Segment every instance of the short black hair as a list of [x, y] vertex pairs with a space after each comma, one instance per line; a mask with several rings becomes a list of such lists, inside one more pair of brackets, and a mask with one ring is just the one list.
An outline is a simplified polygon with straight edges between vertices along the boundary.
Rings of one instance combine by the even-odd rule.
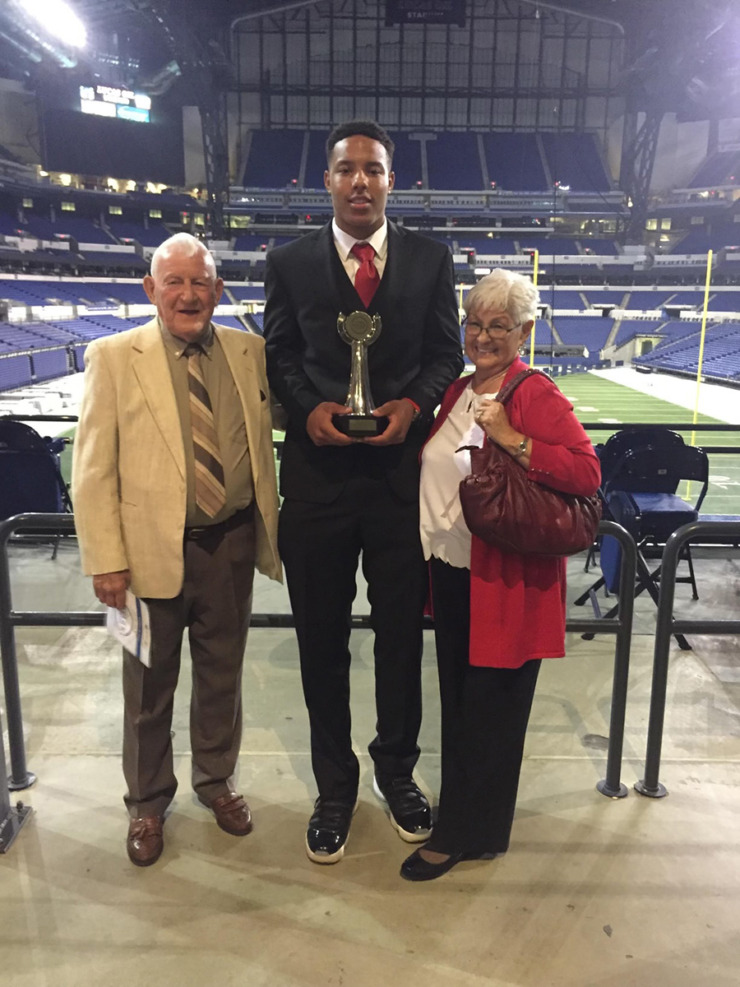
[[385, 148], [388, 158], [390, 169], [395, 148], [394, 142], [389, 135], [377, 122], [370, 120], [354, 120], [337, 125], [330, 134], [326, 143], [326, 151], [327, 163], [330, 163], [331, 155], [336, 144], [340, 141], [352, 136], [366, 136], [378, 142]]

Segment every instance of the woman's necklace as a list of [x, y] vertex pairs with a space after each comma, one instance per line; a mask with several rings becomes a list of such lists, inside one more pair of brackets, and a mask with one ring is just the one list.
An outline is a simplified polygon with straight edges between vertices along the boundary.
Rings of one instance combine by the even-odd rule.
[[[475, 393], [485, 393], [489, 388], [482, 386], [488, 384], [501, 378], [504, 377], [508, 370], [508, 367], [500, 372], [492, 376], [486, 378], [480, 382], [477, 382], [474, 376], [473, 383], [473, 389]], [[477, 391], [477, 387], [483, 387], [482, 391]]]
[[[489, 382], [493, 382], [505, 376], [508, 369], [508, 367], [502, 371], [490, 377], [485, 378], [483, 381], [477, 384], [478, 387], [482, 387], [482, 385], [489, 384]], [[485, 393], [489, 389], [485, 386], [480, 392], [476, 390], [476, 382], [473, 378], [472, 389], [474, 397], [470, 401], [467, 410], [469, 413], [473, 407], [475, 396], [481, 393]]]

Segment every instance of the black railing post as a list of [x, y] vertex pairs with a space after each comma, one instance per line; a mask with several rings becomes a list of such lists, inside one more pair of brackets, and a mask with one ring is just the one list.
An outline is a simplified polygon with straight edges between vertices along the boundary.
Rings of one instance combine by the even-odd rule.
[[6, 772], [2, 725], [2, 719], [0, 715], [0, 854], [7, 852], [22, 826], [32, 812], [31, 808], [25, 806], [20, 802], [13, 808], [10, 803], [8, 781]]
[[4, 691], [6, 708], [11, 774], [8, 785], [11, 790], [20, 790], [30, 787], [37, 778], [27, 770], [15, 639], [15, 626], [72, 626], [104, 623], [105, 615], [98, 612], [70, 613], [48, 612], [17, 613], [13, 611], [8, 553], [8, 542], [11, 536], [20, 530], [46, 534], [52, 537], [62, 534], [74, 535], [74, 517], [68, 514], [34, 514], [17, 515], [0, 523], [0, 661], [2, 665]]
[[634, 590], [636, 574], [636, 548], [633, 538], [624, 528], [612, 521], [601, 521], [599, 525], [599, 535], [609, 535], [618, 541], [622, 549], [620, 576], [620, 590], [616, 617], [596, 617], [589, 619], [568, 619], [565, 628], [570, 632], [593, 635], [597, 633], [612, 633], [616, 635], [615, 658], [611, 707], [606, 777], [597, 783], [596, 788], [602, 795], [613, 799], [627, 797], [628, 789], [620, 780], [623, 744], [634, 606]]
[[644, 777], [634, 785], [639, 794], [654, 798], [661, 798], [668, 794], [667, 790], [659, 781], [659, 775], [666, 704], [670, 638], [672, 634], [688, 633], [713, 634], [740, 634], [740, 620], [675, 620], [673, 616], [676, 576], [680, 553], [685, 543], [698, 536], [704, 536], [710, 540], [730, 542], [740, 536], [740, 521], [703, 521], [699, 520], [680, 527], [668, 538], [662, 556], [660, 586], [651, 693], [649, 722]]
[[[105, 614], [100, 611], [66, 612], [14, 612], [12, 605], [7, 547], [10, 535], [20, 530], [47, 533], [51, 535], [74, 534], [74, 519], [72, 515], [50, 514], [29, 514], [15, 516], [0, 524], [0, 650], [2, 659], [12, 771], [9, 787], [14, 790], [29, 787], [36, 778], [27, 771], [14, 633], [15, 626], [99, 626], [105, 624]], [[608, 534], [618, 540], [622, 548], [621, 585], [624, 590], [620, 595], [618, 615], [614, 618], [567, 620], [567, 631], [615, 633], [616, 637], [615, 659], [606, 778], [595, 786], [599, 792], [610, 798], [622, 798], [628, 793], [620, 780], [633, 613], [636, 551], [633, 539], [621, 526], [609, 521], [601, 521], [599, 528], [600, 534]], [[250, 626], [294, 626], [292, 614], [253, 614]], [[370, 617], [357, 615], [352, 617], [352, 627], [370, 627]]]
[[597, 790], [606, 797], [621, 798], [628, 794], [626, 786], [620, 781], [622, 761], [633, 620], [637, 549], [633, 538], [620, 526], [613, 524], [615, 531], [610, 530], [611, 535], [618, 538], [622, 549], [621, 555], [619, 605], [611, 706], [606, 777], [596, 785]]
[[8, 785], [12, 791], [29, 787], [37, 779], [27, 771], [15, 642], [15, 632], [12, 620], [12, 601], [7, 543], [10, 536], [18, 527], [18, 521], [26, 516], [21, 515], [7, 520], [0, 524], [0, 656], [2, 667], [11, 768], [11, 774]]

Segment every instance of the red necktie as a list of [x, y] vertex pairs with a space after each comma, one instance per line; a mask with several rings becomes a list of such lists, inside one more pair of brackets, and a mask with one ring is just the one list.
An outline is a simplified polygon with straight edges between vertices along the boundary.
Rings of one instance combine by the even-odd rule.
[[379, 275], [374, 263], [375, 249], [369, 243], [356, 243], [351, 249], [351, 253], [361, 262], [355, 277], [354, 286], [365, 307], [369, 307], [380, 281]]

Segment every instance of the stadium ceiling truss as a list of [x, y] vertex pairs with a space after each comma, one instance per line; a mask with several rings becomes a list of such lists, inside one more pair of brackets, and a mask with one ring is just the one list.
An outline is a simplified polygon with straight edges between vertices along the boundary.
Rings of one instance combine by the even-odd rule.
[[[342, 119], [371, 116], [392, 130], [418, 129], [595, 132], [606, 152], [610, 141], [621, 139], [620, 183], [633, 201], [632, 237], [641, 237], [661, 122], [666, 112], [689, 113], [686, 119], [710, 119], [715, 131], [718, 115], [738, 116], [734, 107], [740, 100], [740, 69], [735, 54], [740, 28], [740, 10], [736, 0], [700, 0], [678, 5], [672, 0], [496, 0], [466, 0], [463, 24], [388, 23], [386, 0], [152, 0], [70, 0], [97, 37], [128, 37], [130, 61], [120, 69], [138, 70], [135, 41], [144, 38], [156, 80], [174, 59], [182, 101], [200, 109], [212, 229], [220, 231], [229, 188], [227, 120], [237, 127], [236, 146], [241, 146], [253, 128], [325, 128]], [[67, 66], [67, 53], [36, 38], [14, 13], [16, 0], [0, 5], [0, 57], [18, 77], [33, 80], [34, 71]]]
[[622, 35], [618, 24], [561, 10], [556, 3], [535, 4], [534, 0], [487, 0], [467, 3], [465, 26], [430, 24], [386, 24], [384, 0], [326, 0], [309, 4], [285, 4], [282, 12], [235, 20], [232, 49], [239, 103], [239, 128], [306, 126], [320, 128], [353, 116], [373, 116], [391, 128], [485, 129], [570, 131], [590, 129], [604, 136], [622, 106], [615, 84], [622, 67]]
[[229, 174], [227, 111], [227, 93], [231, 85], [231, 69], [225, 51], [227, 38], [219, 19], [209, 15], [208, 9], [198, 12], [194, 10], [189, 18], [181, 17], [182, 5], [175, 0], [129, 0], [130, 4], [155, 23], [168, 48], [169, 55], [175, 60], [184, 85], [183, 99], [189, 99], [199, 108], [201, 121], [208, 206], [208, 226], [212, 236], [221, 237], [224, 232], [224, 208], [228, 202]]

